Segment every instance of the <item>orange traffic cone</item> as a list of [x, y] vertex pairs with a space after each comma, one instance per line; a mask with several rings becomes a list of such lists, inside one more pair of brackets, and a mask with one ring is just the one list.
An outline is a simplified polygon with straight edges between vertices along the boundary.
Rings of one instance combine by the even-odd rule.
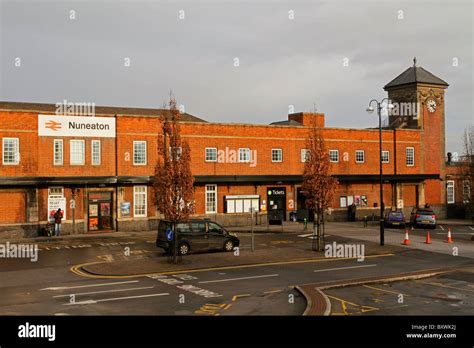
[[428, 230], [427, 232], [427, 236], [426, 237], [425, 244], [431, 244], [430, 234]]
[[451, 230], [452, 229], [448, 228], [448, 234], [447, 238], [446, 243], [453, 243], [452, 237], [451, 234]]
[[409, 234], [408, 235], [408, 230], [406, 230], [405, 237], [404, 242], [403, 240], [403, 245], [410, 245]]

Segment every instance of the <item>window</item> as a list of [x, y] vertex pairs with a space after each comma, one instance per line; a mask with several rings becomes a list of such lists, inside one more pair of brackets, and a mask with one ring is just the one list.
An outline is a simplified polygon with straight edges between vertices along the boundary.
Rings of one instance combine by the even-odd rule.
[[451, 181], [447, 181], [447, 203], [450, 204], [454, 204], [455, 202], [455, 190], [454, 181], [450, 180]]
[[239, 148], [239, 162], [250, 162], [251, 158], [250, 148]]
[[409, 166], [414, 166], [414, 148], [412, 147], [407, 147], [406, 150], [406, 165]]
[[309, 155], [310, 153], [308, 149], [302, 149], [301, 152], [301, 162], [305, 162], [309, 159]]
[[382, 151], [382, 163], [389, 163], [389, 151]]
[[3, 138], [3, 164], [6, 165], [18, 165], [20, 160], [19, 147], [19, 139], [17, 138]]
[[258, 213], [259, 210], [259, 203], [260, 195], [232, 195], [225, 197], [225, 213], [249, 213], [251, 208]]
[[329, 156], [330, 162], [339, 162], [339, 151], [337, 150], [330, 150], [329, 152]]
[[211, 233], [219, 233], [221, 234], [223, 232], [222, 227], [213, 222], [209, 222], [208, 225], [208, 232]]
[[134, 186], [134, 216], [137, 217], [146, 217], [147, 215], [147, 186]]
[[85, 144], [84, 140], [70, 140], [70, 164], [73, 165], [84, 165], [85, 163]]
[[54, 152], [54, 165], [63, 165], [63, 140], [61, 139], [54, 139], [54, 146], [53, 144]]
[[92, 140], [92, 152], [91, 156], [92, 160], [92, 165], [100, 165], [101, 163], [101, 144], [100, 140]]
[[470, 181], [468, 180], [464, 180], [463, 183], [463, 202], [464, 204], [468, 204], [470, 202], [471, 198], [471, 192]]
[[272, 162], [282, 162], [282, 149], [273, 149], [271, 150]]
[[345, 196], [340, 196], [340, 207], [343, 208], [347, 207], [347, 197]]
[[180, 159], [182, 155], [182, 147], [171, 147], [169, 148], [170, 152], [170, 158], [173, 162], [174, 159], [179, 160], [181, 160]]
[[147, 142], [145, 141], [133, 141], [133, 164], [136, 165], [146, 165], [147, 161]]
[[62, 187], [49, 187], [48, 190], [48, 194], [49, 198], [63, 198], [64, 196], [64, 188]]
[[364, 163], [365, 161], [365, 151], [363, 150], [356, 150], [356, 163]]
[[217, 148], [206, 148], [205, 151], [205, 161], [208, 162], [217, 162]]
[[215, 185], [206, 185], [205, 189], [206, 203], [205, 201], [206, 214], [217, 213], [217, 186]]

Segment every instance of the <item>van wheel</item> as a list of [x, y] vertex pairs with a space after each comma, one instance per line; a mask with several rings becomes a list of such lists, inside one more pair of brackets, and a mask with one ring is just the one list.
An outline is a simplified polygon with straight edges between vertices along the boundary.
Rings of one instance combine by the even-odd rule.
[[178, 254], [181, 255], [185, 255], [189, 254], [190, 250], [189, 245], [185, 243], [183, 243], [179, 245], [178, 250]]
[[230, 240], [227, 240], [224, 245], [224, 250], [228, 252], [233, 251], [234, 247], [234, 243]]

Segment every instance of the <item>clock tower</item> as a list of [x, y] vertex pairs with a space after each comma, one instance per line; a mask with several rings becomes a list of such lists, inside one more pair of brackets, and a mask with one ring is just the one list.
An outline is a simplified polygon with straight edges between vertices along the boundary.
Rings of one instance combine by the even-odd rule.
[[449, 84], [417, 64], [415, 57], [412, 66], [408, 68], [384, 87], [388, 94], [390, 101], [394, 106], [389, 116], [389, 127], [393, 129], [399, 128], [420, 130], [420, 153], [414, 156], [419, 159], [418, 165], [420, 174], [438, 174], [441, 180], [427, 180], [420, 185], [423, 191], [421, 195], [419, 186], [418, 193], [423, 198], [419, 200], [419, 205], [424, 204], [426, 193], [426, 203], [445, 205], [445, 190], [444, 186], [445, 170], [445, 114], [444, 93]]

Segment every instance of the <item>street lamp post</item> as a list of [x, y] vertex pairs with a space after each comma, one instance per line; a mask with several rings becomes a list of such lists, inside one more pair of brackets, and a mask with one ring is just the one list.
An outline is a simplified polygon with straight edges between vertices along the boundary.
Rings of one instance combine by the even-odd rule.
[[389, 103], [389, 98], [385, 98], [380, 101], [373, 99], [369, 103], [369, 107], [365, 110], [369, 113], [372, 113], [376, 110], [371, 106], [373, 102], [376, 104], [377, 112], [379, 119], [379, 154], [380, 156], [379, 161], [380, 173], [379, 171], [380, 187], [380, 245], [383, 246], [384, 244], [384, 213], [383, 190], [383, 169], [382, 164], [383, 166], [382, 157], [382, 127], [381, 112], [383, 107], [382, 105], [386, 100], [388, 103], [387, 108], [389, 109], [393, 108], [393, 105]]

